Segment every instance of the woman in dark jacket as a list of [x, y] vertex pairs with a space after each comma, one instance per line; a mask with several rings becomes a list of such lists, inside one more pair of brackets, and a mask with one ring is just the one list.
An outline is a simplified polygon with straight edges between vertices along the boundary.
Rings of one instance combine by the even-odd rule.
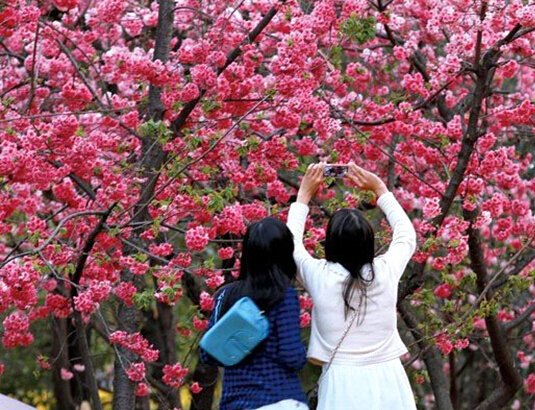
[[[243, 240], [240, 273], [237, 281], [224, 287], [224, 293], [219, 291], [215, 301], [220, 304], [220, 317], [237, 301], [244, 296], [249, 296], [264, 313], [270, 324], [269, 336], [249, 355], [237, 365], [225, 368], [223, 382], [223, 391], [220, 406], [220, 410], [241, 410], [260, 409], [264, 410], [307, 409], [306, 400], [297, 373], [306, 363], [306, 352], [300, 338], [300, 309], [298, 296], [291, 283], [296, 274], [296, 265], [293, 258], [294, 247], [292, 234], [283, 222], [275, 218], [266, 218], [250, 225]], [[218, 362], [201, 349], [201, 358], [205, 363], [221, 366]], [[212, 315], [208, 328], [213, 326], [217, 318]]]

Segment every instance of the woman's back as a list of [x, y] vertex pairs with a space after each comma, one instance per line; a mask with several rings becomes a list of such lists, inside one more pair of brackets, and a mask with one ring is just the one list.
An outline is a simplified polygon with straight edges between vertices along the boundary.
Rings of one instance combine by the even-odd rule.
[[[222, 397], [220, 405], [220, 410], [235, 410], [252, 409], [284, 400], [292, 399], [301, 402], [306, 402], [296, 371], [302, 368], [306, 361], [306, 352], [300, 338], [299, 318], [300, 308], [297, 293], [292, 287], [288, 287], [283, 300], [265, 314], [270, 324], [269, 336], [250, 355], [237, 365], [225, 368]], [[222, 366], [202, 350], [200, 359], [209, 364]], [[208, 328], [213, 326], [215, 319], [212, 314]]]
[[[345, 363], [364, 364], [390, 360], [403, 354], [406, 350], [398, 335], [397, 329], [396, 306], [397, 282], [390, 280], [379, 267], [374, 267], [376, 278], [368, 288], [366, 300], [363, 300], [356, 320], [357, 325], [352, 326], [337, 353], [334, 362]], [[339, 264], [320, 260], [317, 267], [317, 274], [310, 278], [307, 288], [314, 302], [312, 322], [313, 326], [309, 347], [310, 356], [320, 361], [327, 362], [334, 347], [337, 343], [346, 326], [345, 305], [341, 296], [349, 273], [346, 269]], [[359, 304], [359, 294], [353, 298], [352, 306], [356, 308]]]
[[[359, 364], [378, 363], [398, 357], [407, 351], [398, 334], [396, 308], [398, 283], [407, 263], [414, 252], [416, 240], [414, 229], [410, 221], [391, 193], [387, 193], [381, 196], [378, 202], [393, 229], [393, 240], [386, 254], [376, 257], [373, 261], [374, 279], [367, 288], [366, 297], [359, 308], [358, 325], [352, 326], [333, 362]], [[340, 264], [312, 258], [302, 245], [302, 238], [308, 207], [299, 203], [293, 203], [288, 219], [288, 225], [294, 236], [295, 244], [294, 256], [298, 266], [299, 279], [311, 296], [314, 303], [312, 314], [312, 330], [308, 352], [309, 357], [323, 362], [327, 362], [346, 325], [345, 307], [342, 295], [349, 272]], [[355, 291], [351, 306], [357, 308], [360, 298], [360, 291]], [[362, 274], [366, 277], [371, 275], [370, 265], [365, 265]]]
[[[393, 195], [376, 175], [349, 163], [347, 176], [361, 189], [372, 190], [378, 199], [377, 204], [385, 214], [393, 231], [392, 241], [386, 254], [374, 258], [374, 230], [361, 213], [347, 209], [336, 212], [330, 219], [325, 239], [325, 254], [328, 261], [315, 259], [306, 251], [302, 241], [308, 210], [307, 205], [323, 179], [324, 163], [309, 166], [299, 189], [296, 203], [292, 204], [288, 218], [288, 225], [294, 237], [294, 256], [298, 269], [298, 278], [313, 298], [312, 325], [308, 356], [324, 363], [318, 391], [318, 410], [417, 410], [410, 384], [400, 359], [407, 350], [398, 333], [396, 308], [398, 283], [416, 247], [416, 235], [411, 222]], [[359, 315], [355, 317], [351, 309], [356, 309]]]

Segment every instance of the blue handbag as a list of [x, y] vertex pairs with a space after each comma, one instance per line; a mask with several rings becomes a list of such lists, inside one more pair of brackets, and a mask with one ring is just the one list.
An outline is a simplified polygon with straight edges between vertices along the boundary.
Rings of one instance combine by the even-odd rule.
[[222, 317], [218, 319], [220, 308], [225, 291], [223, 291], [219, 296], [213, 313], [217, 321], [210, 330], [205, 333], [200, 342], [200, 347], [211, 356], [225, 366], [231, 366], [235, 365], [241, 361], [261, 342], [269, 335], [269, 321], [262, 313], [251, 298], [245, 297], [238, 300]]

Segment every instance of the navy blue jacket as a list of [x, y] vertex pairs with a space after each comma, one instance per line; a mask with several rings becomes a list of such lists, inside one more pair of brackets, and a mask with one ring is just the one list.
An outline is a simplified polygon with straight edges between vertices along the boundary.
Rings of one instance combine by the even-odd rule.
[[[265, 313], [270, 325], [270, 334], [253, 352], [237, 365], [224, 368], [223, 389], [220, 406], [220, 410], [236, 410], [253, 409], [287, 399], [292, 399], [306, 403], [306, 398], [303, 392], [297, 372], [306, 364], [306, 351], [300, 337], [300, 309], [298, 296], [295, 288], [289, 287], [286, 292], [285, 297], [280, 303]], [[200, 350], [201, 360], [205, 363], [219, 366], [223, 366], [201, 349]], [[208, 329], [213, 326], [215, 319], [213, 314], [209, 323]]]

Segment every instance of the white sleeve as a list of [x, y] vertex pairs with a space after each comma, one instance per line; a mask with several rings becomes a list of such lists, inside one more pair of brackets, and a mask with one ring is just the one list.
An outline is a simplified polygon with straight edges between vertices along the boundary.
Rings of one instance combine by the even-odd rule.
[[319, 260], [313, 258], [308, 252], [304, 246], [303, 241], [303, 237], [306, 219], [309, 211], [308, 205], [297, 202], [291, 205], [289, 211], [287, 225], [291, 232], [292, 232], [294, 244], [294, 257], [297, 267], [297, 278], [306, 290], [310, 292], [311, 282]]
[[396, 280], [400, 279], [416, 248], [416, 233], [412, 224], [405, 212], [392, 193], [388, 192], [380, 196], [377, 202], [378, 205], [384, 213], [392, 229], [392, 240], [387, 252], [375, 259], [386, 264], [389, 272], [391, 272]]

